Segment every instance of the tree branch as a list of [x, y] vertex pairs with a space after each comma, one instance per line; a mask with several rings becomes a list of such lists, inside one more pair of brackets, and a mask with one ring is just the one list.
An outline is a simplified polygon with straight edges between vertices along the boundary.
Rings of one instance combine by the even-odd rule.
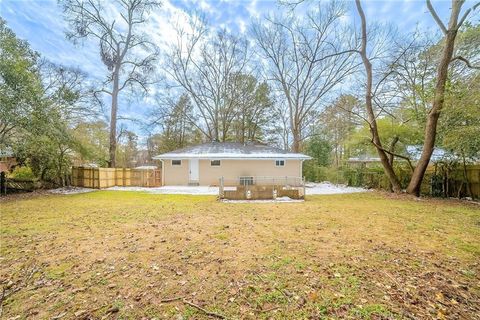
[[457, 25], [457, 29], [459, 29], [462, 25], [471, 11], [475, 11], [480, 5], [480, 2], [479, 2], [475, 4], [473, 7], [468, 9], [464, 14]]
[[437, 23], [444, 34], [447, 34], [447, 30], [445, 26], [437, 14], [435, 10], [432, 5], [430, 0], [426, 0], [426, 3], [429, 11], [436, 22]]
[[383, 147], [375, 143], [373, 139], [370, 139], [371, 143], [377, 148], [390, 155], [403, 159], [407, 161], [412, 172], [414, 171], [414, 168], [409, 157], [398, 154], [395, 153], [383, 148]]
[[462, 56], [457, 56], [451, 59], [453, 60], [449, 61], [452, 62], [456, 60], [459, 60], [463, 62], [467, 65], [468, 68], [475, 69], [480, 69], [480, 66], [475, 66], [471, 65], [470, 61]]

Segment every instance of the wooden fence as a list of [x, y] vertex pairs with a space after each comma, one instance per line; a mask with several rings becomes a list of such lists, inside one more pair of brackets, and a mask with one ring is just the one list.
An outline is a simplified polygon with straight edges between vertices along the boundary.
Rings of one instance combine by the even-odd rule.
[[[466, 176], [462, 165], [455, 168], [447, 168], [441, 165], [432, 165], [427, 168], [421, 187], [421, 194], [437, 197], [471, 197], [474, 199], [480, 199], [480, 165], [466, 165]], [[357, 171], [357, 176], [354, 182], [349, 181], [349, 184], [356, 186], [365, 186], [369, 188], [382, 189], [389, 190], [389, 181], [381, 169], [377, 170], [367, 169], [363, 171]], [[412, 173], [408, 170], [404, 170], [401, 172], [397, 172], [403, 187], [407, 186]]]
[[158, 187], [162, 185], [161, 174], [161, 170], [155, 170], [151, 169], [147, 170], [141, 169], [119, 168], [98, 168], [76, 167], [72, 167], [72, 185], [77, 187], [96, 188], [96, 189], [105, 188], [116, 186], [129, 186], [152, 187]]
[[[476, 199], [480, 199], [480, 165], [466, 165], [465, 171], [462, 165], [456, 168], [456, 169], [449, 171], [432, 166], [427, 170], [425, 178], [423, 182], [422, 189], [425, 193], [435, 196], [464, 197], [468, 196]], [[433, 194], [435, 189], [437, 194]]]

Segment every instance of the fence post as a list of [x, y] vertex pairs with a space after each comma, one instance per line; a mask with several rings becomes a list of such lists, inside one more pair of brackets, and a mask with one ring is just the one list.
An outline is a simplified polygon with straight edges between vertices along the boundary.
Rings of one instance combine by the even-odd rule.
[[3, 172], [0, 172], [0, 195], [2, 194], [6, 194], [6, 183], [5, 172], [1, 171]]
[[303, 198], [305, 199], [306, 194], [305, 181], [305, 177], [302, 177], [303, 192]]

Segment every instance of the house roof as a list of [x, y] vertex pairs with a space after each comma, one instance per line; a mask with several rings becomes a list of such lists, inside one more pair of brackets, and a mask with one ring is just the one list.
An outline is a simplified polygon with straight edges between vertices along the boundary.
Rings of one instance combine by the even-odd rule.
[[0, 157], [14, 157], [14, 153], [13, 153], [12, 149], [7, 147], [5, 148], [0, 147]]
[[[444, 161], [451, 161], [459, 158], [452, 154], [454, 153], [448, 151], [441, 148], [436, 147], [433, 151], [430, 161], [434, 163]], [[408, 154], [411, 158], [412, 160], [417, 161], [420, 159], [422, 153], [423, 147], [424, 146], [418, 145], [409, 145], [405, 147]]]
[[247, 144], [231, 142], [212, 142], [198, 145], [192, 146], [166, 153], [153, 157], [153, 159], [279, 159], [277, 158], [288, 159], [307, 160], [312, 158], [308, 156], [300, 153], [292, 153], [279, 148], [271, 147], [263, 144], [255, 143], [247, 143]]
[[135, 167], [135, 169], [146, 170], [153, 170], [158, 169], [158, 167], [154, 165], [141, 165], [143, 166], [139, 166]]
[[[435, 163], [445, 161], [459, 160], [459, 157], [451, 152], [438, 147], [436, 147], [431, 155], [430, 162]], [[420, 159], [423, 147], [422, 145], [406, 145], [406, 154], [411, 160], [415, 162]], [[380, 162], [380, 158], [366, 155], [362, 155], [358, 157], [352, 157], [347, 160], [351, 163], [355, 163], [362, 162], [360, 163], [375, 162]], [[404, 161], [403, 159], [399, 159], [396, 161]]]

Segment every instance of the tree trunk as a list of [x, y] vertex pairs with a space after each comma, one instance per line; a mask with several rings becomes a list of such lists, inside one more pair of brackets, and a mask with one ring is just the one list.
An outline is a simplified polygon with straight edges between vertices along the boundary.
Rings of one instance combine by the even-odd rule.
[[396, 144], [398, 143], [399, 139], [399, 137], [395, 136], [392, 141], [390, 145], [389, 151], [390, 151], [389, 158], [389, 162], [393, 167], [394, 160], [394, 156]]
[[434, 96], [433, 105], [427, 117], [424, 141], [422, 153], [413, 173], [409, 184], [407, 188], [407, 193], [419, 196], [420, 190], [424, 175], [430, 161], [435, 145], [437, 124], [444, 103], [445, 93], [445, 87], [448, 76], [448, 68], [452, 58], [454, 49], [456, 35], [458, 29], [457, 22], [461, 7], [463, 2], [459, 1], [453, 0], [449, 24], [444, 41], [445, 41], [441, 59], [437, 71], [437, 79]]
[[365, 69], [367, 77], [365, 100], [370, 130], [372, 137], [372, 142], [376, 149], [385, 172], [392, 186], [393, 191], [399, 194], [402, 190], [401, 186], [397, 177], [382, 146], [378, 131], [377, 124], [372, 102], [372, 84], [373, 80], [372, 71], [372, 65], [368, 58], [366, 50], [367, 50], [367, 30], [365, 14], [364, 13], [359, 0], [356, 0], [356, 4], [358, 12], [361, 18], [362, 32], [362, 45], [360, 53]]
[[110, 131], [109, 154], [109, 167], [113, 169], [116, 165], [116, 158], [117, 136], [117, 132], [116, 128], [117, 122], [118, 98], [119, 92], [119, 70], [118, 68], [114, 71], [113, 78], [113, 83], [111, 107]]
[[297, 129], [293, 129], [295, 130], [292, 130], [293, 141], [292, 146], [292, 152], [299, 153], [301, 148], [300, 145], [300, 134]]
[[462, 151], [463, 166], [463, 170], [464, 182], [465, 180], [467, 194], [468, 194], [473, 200], [474, 196], [471, 190], [469, 178], [468, 180], [468, 173], [467, 169], [466, 160], [464, 155]]
[[[398, 143], [399, 139], [399, 137], [395, 136], [392, 140], [392, 141], [389, 148], [390, 153], [388, 154], [389, 164], [393, 167], [395, 156], [394, 156], [396, 144]], [[390, 182], [390, 191], [393, 191], [393, 186]]]

